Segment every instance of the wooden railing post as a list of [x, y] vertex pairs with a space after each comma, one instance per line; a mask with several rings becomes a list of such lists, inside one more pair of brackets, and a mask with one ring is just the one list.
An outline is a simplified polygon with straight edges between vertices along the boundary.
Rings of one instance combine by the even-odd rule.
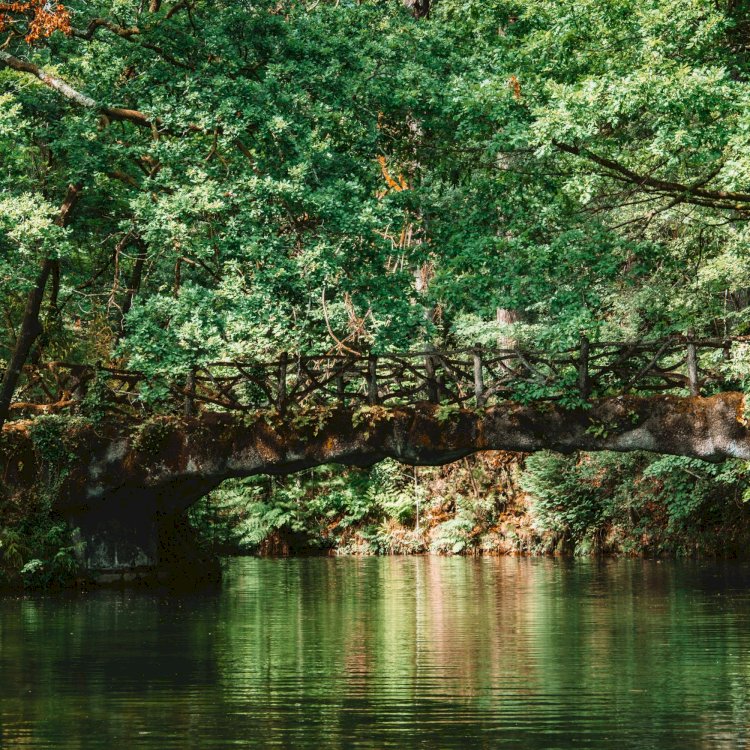
[[287, 375], [288, 361], [288, 353], [285, 351], [280, 354], [278, 377], [278, 384], [276, 408], [279, 414], [283, 415], [286, 410]]
[[197, 367], [191, 367], [186, 378], [186, 383], [184, 405], [184, 415], [187, 419], [195, 415], [196, 372]]
[[428, 401], [432, 403], [439, 403], [439, 397], [438, 386], [436, 378], [435, 361], [433, 357], [429, 354], [432, 350], [431, 346], [427, 344], [426, 349], [428, 353], [424, 359], [424, 363], [427, 380], [427, 391]]
[[484, 393], [485, 389], [483, 376], [482, 349], [480, 344], [476, 344], [473, 351], [474, 388], [475, 394], [476, 405], [479, 409], [485, 405], [485, 397]]
[[697, 353], [696, 347], [694, 341], [694, 332], [691, 328], [687, 333], [688, 339], [686, 361], [690, 395], [695, 396], [700, 395], [698, 374]]
[[368, 401], [370, 405], [374, 405], [378, 404], [377, 362], [377, 356], [370, 354], [368, 358], [368, 375], [367, 379], [368, 383]]
[[581, 398], [585, 400], [589, 397], [591, 389], [589, 370], [589, 362], [590, 342], [587, 336], [582, 335], [580, 341], [580, 356], [578, 369], [579, 391]]
[[446, 383], [445, 372], [441, 370], [440, 374], [436, 374], [437, 392], [437, 403], [440, 403], [444, 397], [446, 397], [448, 392], [446, 387]]

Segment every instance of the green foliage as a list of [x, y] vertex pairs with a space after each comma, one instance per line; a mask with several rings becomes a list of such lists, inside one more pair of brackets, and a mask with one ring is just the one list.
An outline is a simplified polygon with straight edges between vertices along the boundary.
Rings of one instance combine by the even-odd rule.
[[103, 420], [111, 404], [111, 393], [107, 383], [107, 379], [101, 371], [97, 370], [93, 379], [87, 385], [87, 390], [80, 404], [80, 412], [86, 416], [93, 423], [98, 423]]
[[[197, 0], [187, 12], [151, 17], [143, 3], [71, 0], [66, 4], [78, 29], [95, 19], [140, 30], [137, 39], [98, 25], [92, 39], [54, 35], [30, 49], [21, 37], [10, 37], [7, 52], [50, 69], [102, 105], [139, 109], [156, 122], [159, 135], [130, 121], [97, 123], [93, 112], [19, 72], [4, 68], [0, 144], [6, 166], [0, 183], [0, 277], [6, 321], [0, 328], [0, 358], [7, 358], [30, 283], [43, 257], [63, 259], [58, 308], [45, 315], [44, 356], [93, 361], [116, 356], [150, 375], [141, 397], [155, 405], [164, 394], [164, 378], [181, 379], [195, 365], [222, 359], [329, 351], [335, 338], [372, 352], [411, 348], [427, 341], [446, 345], [495, 344], [504, 335], [556, 352], [576, 344], [582, 331], [596, 338], [633, 338], [693, 329], [706, 333], [744, 332], [748, 325], [747, 206], [677, 188], [656, 190], [638, 176], [723, 193], [742, 190], [750, 171], [746, 145], [747, 59], [737, 42], [737, 10], [701, 0], [689, 3], [586, 2], [573, 12], [551, 0], [470, 4], [438, 0], [429, 19], [415, 20], [399, 2], [289, 4], [282, 11], [270, 0], [253, 5]], [[522, 402], [553, 397], [572, 407], [584, 406], [577, 394], [575, 367], [558, 372], [553, 387], [543, 379], [519, 384], [512, 396]], [[81, 180], [83, 196], [66, 229], [56, 219], [68, 184]], [[514, 311], [520, 322], [505, 328], [494, 321], [498, 307]], [[728, 377], [744, 380], [744, 366], [722, 363]], [[413, 279], [419, 268], [428, 282], [418, 292]]]
[[380, 510], [386, 519], [394, 521], [402, 525], [413, 525], [415, 520], [416, 503], [419, 498], [419, 487], [415, 487], [405, 468], [392, 461], [385, 461], [372, 468], [368, 473], [365, 494], [369, 508]]
[[46, 506], [50, 508], [77, 458], [77, 453], [80, 448], [78, 437], [81, 428], [89, 424], [86, 418], [67, 415], [44, 415], [35, 419], [31, 427], [31, 437], [41, 474], [38, 489]]
[[69, 585], [79, 574], [81, 569], [79, 560], [82, 546], [79, 535], [66, 524], [43, 513], [29, 519], [19, 528], [0, 528], [0, 587], [23, 585], [28, 588], [48, 588]]
[[379, 423], [391, 421], [394, 415], [392, 411], [385, 407], [377, 405], [361, 406], [352, 415], [352, 427], [357, 429], [365, 425], [364, 435], [366, 440], [371, 435], [373, 431]]
[[747, 543], [748, 510], [743, 498], [750, 494], [750, 471], [746, 462], [736, 461], [714, 464], [691, 459], [642, 453], [622, 454], [607, 452], [567, 456], [544, 451], [526, 458], [520, 475], [501, 463], [499, 469], [490, 455], [440, 468], [408, 469], [388, 460], [366, 470], [327, 466], [285, 478], [258, 477], [247, 480], [229, 480], [191, 510], [192, 521], [209, 547], [215, 551], [231, 553], [282, 549], [274, 540], [287, 543], [291, 551], [334, 549], [338, 554], [411, 554], [429, 551], [439, 554], [470, 554], [482, 552], [549, 553], [555, 551], [585, 555], [607, 552], [634, 554], [740, 554]]
[[311, 432], [313, 436], [317, 436], [324, 427], [334, 409], [333, 405], [328, 407], [318, 407], [311, 409], [306, 409], [299, 411], [295, 411], [292, 416], [290, 422], [294, 429], [300, 432]]
[[0, 532], [0, 566], [3, 578], [8, 579], [19, 573], [24, 568], [24, 560], [28, 553], [28, 549], [25, 543], [26, 541], [21, 533], [16, 529], [2, 529]]
[[734, 500], [744, 495], [750, 476], [750, 469], [747, 462], [734, 460], [728, 461], [722, 464], [713, 464], [685, 457], [663, 456], [654, 460], [643, 472], [644, 477], [657, 479], [660, 485], [656, 496], [665, 502], [671, 526], [675, 528], [689, 528], [711, 501], [731, 495]]
[[145, 420], [139, 423], [135, 429], [133, 437], [133, 449], [148, 455], [155, 455], [163, 448], [165, 443], [173, 433], [174, 429], [173, 425], [167, 420], [157, 416]]
[[[637, 176], [719, 191], [740, 190], [748, 173], [745, 56], [737, 51], [737, 10], [700, 0], [690, 3], [585, 2], [575, 13], [549, 0], [463, 4], [439, 0], [429, 19], [417, 21], [398, 3], [288, 5], [282, 14], [271, 0], [252, 6], [197, 0], [189, 12], [153, 18], [141, 3], [70, 0], [68, 9], [80, 29], [96, 18], [139, 29], [138, 40], [98, 25], [93, 39], [55, 35], [30, 49], [20, 37], [9, 39], [9, 52], [49, 68], [104, 105], [138, 108], [158, 122], [159, 136], [130, 122], [95, 124], [92, 112], [42, 85], [27, 85], [26, 73], [5, 69], [0, 144], [8, 167], [0, 181], [0, 273], [7, 324], [0, 332], [0, 358], [8, 356], [27, 288], [42, 257], [63, 258], [59, 309], [45, 318], [44, 355], [93, 361], [116, 355], [150, 376], [140, 395], [153, 406], [165, 395], [166, 379], [181, 380], [193, 366], [218, 359], [329, 351], [335, 337], [365, 351], [405, 349], [429, 340], [445, 345], [494, 344], [504, 335], [557, 353], [576, 343], [580, 336], [630, 338], [694, 329], [707, 333], [743, 332], [747, 326], [746, 212], [728, 203], [645, 185]], [[524, 402], [555, 397], [570, 408], [585, 406], [577, 392], [575, 367], [566, 367], [553, 378], [518, 383], [511, 397]], [[81, 179], [84, 202], [65, 229], [55, 220], [68, 183]], [[497, 308], [512, 310], [521, 322], [504, 328], [494, 321]], [[739, 360], [720, 363], [728, 378], [743, 379], [746, 368]], [[414, 271], [426, 272], [425, 289], [415, 289]]]
[[442, 424], [450, 421], [460, 414], [461, 406], [457, 404], [440, 404], [435, 411], [435, 419]]
[[604, 494], [599, 492], [596, 484], [599, 468], [594, 461], [577, 464], [572, 463], [569, 457], [545, 451], [530, 456], [526, 463], [521, 487], [533, 497], [531, 511], [538, 526], [576, 539], [585, 538], [599, 528], [607, 513]]
[[81, 570], [80, 559], [83, 543], [75, 532], [65, 523], [53, 523], [47, 528], [41, 542], [35, 543], [35, 554], [42, 553], [42, 558], [35, 557], [27, 561], [19, 571], [25, 585], [30, 588], [45, 588], [67, 585], [78, 576]]
[[76, 458], [71, 446], [66, 443], [66, 433], [72, 426], [71, 421], [67, 416], [47, 415], [37, 419], [33, 422], [31, 434], [33, 444], [41, 461], [45, 464], [63, 469]]
[[717, 545], [721, 534], [736, 533], [741, 514], [739, 506], [750, 481], [747, 462], [736, 461], [714, 464], [692, 458], [633, 453], [625, 455], [604, 452], [571, 457], [549, 452], [541, 452], [527, 458], [521, 482], [523, 489], [530, 494], [530, 511], [538, 530], [555, 532], [570, 548], [585, 553], [606, 549], [608, 535], [619, 538], [618, 544], [625, 550], [687, 554], [701, 545], [701, 530], [706, 530], [707, 545]]
[[[31, 588], [55, 587], [70, 584], [80, 573], [79, 557], [82, 549], [79, 535], [53, 513], [53, 504], [76, 459], [80, 449], [78, 433], [88, 422], [85, 418], [56, 415], [46, 415], [35, 419], [31, 427], [31, 437], [39, 473], [34, 497], [25, 498], [19, 519], [11, 526], [5, 517], [0, 525], [0, 587], [24, 585]], [[0, 509], [7, 510], [9, 500], [1, 498]]]
[[432, 552], [458, 554], [465, 551], [472, 541], [472, 533], [474, 525], [468, 518], [457, 517], [447, 521], [437, 526], [432, 536], [431, 548]]
[[305, 544], [312, 548], [332, 547], [349, 530], [392, 520], [400, 525], [413, 523], [415, 508], [415, 497], [411, 480], [397, 463], [386, 461], [368, 470], [321, 467], [283, 478], [255, 477], [243, 480], [228, 480], [190, 510], [192, 523], [201, 533], [205, 544], [220, 549], [251, 552], [257, 550], [263, 541], [280, 530], [306, 540]]
[[[750, 267], [748, 263], [750, 80], [743, 4], [690, 0], [585, 0], [572, 6], [549, 0], [437, 0], [428, 19], [415, 20], [401, 2], [246, 3], [196, 0], [174, 12], [153, 13], [136, 0], [68, 0], [72, 20], [91, 34], [53, 35], [30, 47], [18, 34], [1, 40], [4, 53], [53, 73], [83, 94], [73, 98], [16, 66], [0, 68], [0, 368], [8, 362], [41, 260], [59, 260], [59, 279], [48, 284], [33, 361], [105, 362], [140, 369], [148, 376], [139, 397], [157, 411], [172, 382], [183, 382], [192, 367], [223, 359], [273, 359], [280, 353], [329, 353], [342, 347], [374, 354], [423, 347], [517, 344], [558, 355], [578, 345], [582, 333], [595, 341], [653, 338], [677, 332], [719, 337], [750, 332]], [[581, 549], [596, 549], [618, 523], [637, 529], [656, 501], [676, 534], [717, 507], [718, 497], [746, 493], [744, 471], [731, 462], [720, 470], [679, 459], [587, 457], [572, 459], [544, 454], [530, 458], [525, 478], [538, 525]], [[394, 524], [410, 524], [418, 495], [402, 474], [325, 469], [285, 480], [253, 479], [227, 484], [194, 510], [195, 522], [215, 529], [216, 543], [254, 549], [270, 534], [288, 529], [323, 547], [342, 529], [371, 528], [374, 548], [389, 549]], [[35, 419], [32, 434], [51, 501], [75, 451], [74, 430], [54, 416]], [[569, 408], [584, 408], [572, 362], [553, 372], [538, 362], [536, 376], [519, 380], [507, 396], [523, 403], [552, 399]], [[476, 522], [494, 513], [475, 500], [461, 504], [434, 541], [441, 550], [472, 547]], [[727, 357], [703, 354], [702, 367], [718, 374], [710, 388], [747, 388], [750, 356], [742, 344]], [[351, 420], [368, 437], [391, 414], [381, 406], [365, 406]], [[156, 419], [143, 425], [136, 438], [143, 451], [156, 451], [169, 434]], [[101, 420], [107, 393], [97, 379], [79, 407], [90, 420]], [[288, 414], [296, 428], [318, 434], [328, 416], [325, 409]], [[620, 392], [624, 377], [598, 360], [604, 374], [595, 397]], [[70, 184], [82, 184], [81, 198], [64, 225], [59, 211]], [[150, 124], [138, 120], [101, 115], [115, 106], [140, 111]], [[591, 423], [588, 434], [602, 438], [628, 425]], [[36, 554], [28, 570], [33, 577], [52, 563]], [[498, 309], [512, 312], [516, 324], [497, 324]], [[447, 424], [457, 410], [443, 404], [436, 415]], [[9, 540], [8, 559], [17, 561], [18, 541]], [[264, 415], [271, 426], [281, 424], [280, 414]]]

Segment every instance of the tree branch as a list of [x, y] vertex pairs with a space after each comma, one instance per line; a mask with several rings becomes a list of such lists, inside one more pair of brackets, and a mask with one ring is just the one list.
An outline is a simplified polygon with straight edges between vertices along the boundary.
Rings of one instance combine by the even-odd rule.
[[[71, 35], [77, 38], [89, 41], [93, 39], [96, 32], [100, 29], [105, 29], [117, 36], [131, 43], [152, 51], [168, 63], [177, 67], [188, 70], [194, 70], [194, 66], [179, 60], [159, 46], [151, 42], [144, 41], [142, 37], [142, 30], [137, 27], [126, 28], [104, 18], [95, 18], [90, 21], [85, 31], [78, 29], [72, 29]], [[150, 30], [146, 27], [145, 31]]]
[[146, 114], [138, 110], [124, 108], [110, 107], [98, 104], [95, 100], [74, 88], [64, 80], [32, 63], [20, 59], [0, 49], [0, 62], [14, 70], [32, 75], [47, 86], [77, 105], [98, 112], [109, 120], [128, 121], [142, 128], [154, 129], [159, 126], [159, 119], [153, 120]]
[[[744, 207], [727, 205], [727, 201], [737, 204], [750, 203], [750, 194], [727, 191], [705, 189], [703, 186], [717, 175], [721, 168], [716, 169], [706, 177], [690, 185], [660, 179], [647, 175], [640, 174], [628, 168], [616, 161], [599, 155], [587, 149], [554, 140], [553, 145], [560, 151], [587, 159], [613, 172], [612, 176], [623, 181], [653, 190], [671, 194], [681, 194], [687, 197], [691, 202], [711, 201], [722, 203], [721, 208], [734, 208], [744, 211]], [[704, 202], [699, 205], [706, 205]]]

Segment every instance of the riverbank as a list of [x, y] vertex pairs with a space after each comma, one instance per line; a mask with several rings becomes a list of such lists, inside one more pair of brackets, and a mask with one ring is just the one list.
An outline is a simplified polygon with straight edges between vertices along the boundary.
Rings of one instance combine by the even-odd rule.
[[746, 462], [730, 461], [720, 464], [652, 454], [581, 453], [568, 456], [546, 452], [529, 455], [489, 451], [442, 467], [406, 467], [387, 461], [369, 469], [324, 467], [285, 478], [256, 478], [226, 483], [191, 509], [190, 517], [205, 546], [222, 552], [271, 555], [323, 553], [340, 555], [415, 554], [464, 555], [608, 555], [658, 557], [746, 558], [750, 549], [750, 509], [745, 501], [749, 484]]

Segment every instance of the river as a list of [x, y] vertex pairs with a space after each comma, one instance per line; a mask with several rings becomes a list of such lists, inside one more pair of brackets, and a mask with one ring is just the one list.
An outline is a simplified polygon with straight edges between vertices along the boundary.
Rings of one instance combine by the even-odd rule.
[[402, 558], [233, 559], [221, 588], [187, 595], [130, 590], [0, 599], [0, 746], [4, 748], [388, 748], [659, 748], [741, 748], [750, 738], [750, 565], [628, 560], [478, 559], [423, 557]]

